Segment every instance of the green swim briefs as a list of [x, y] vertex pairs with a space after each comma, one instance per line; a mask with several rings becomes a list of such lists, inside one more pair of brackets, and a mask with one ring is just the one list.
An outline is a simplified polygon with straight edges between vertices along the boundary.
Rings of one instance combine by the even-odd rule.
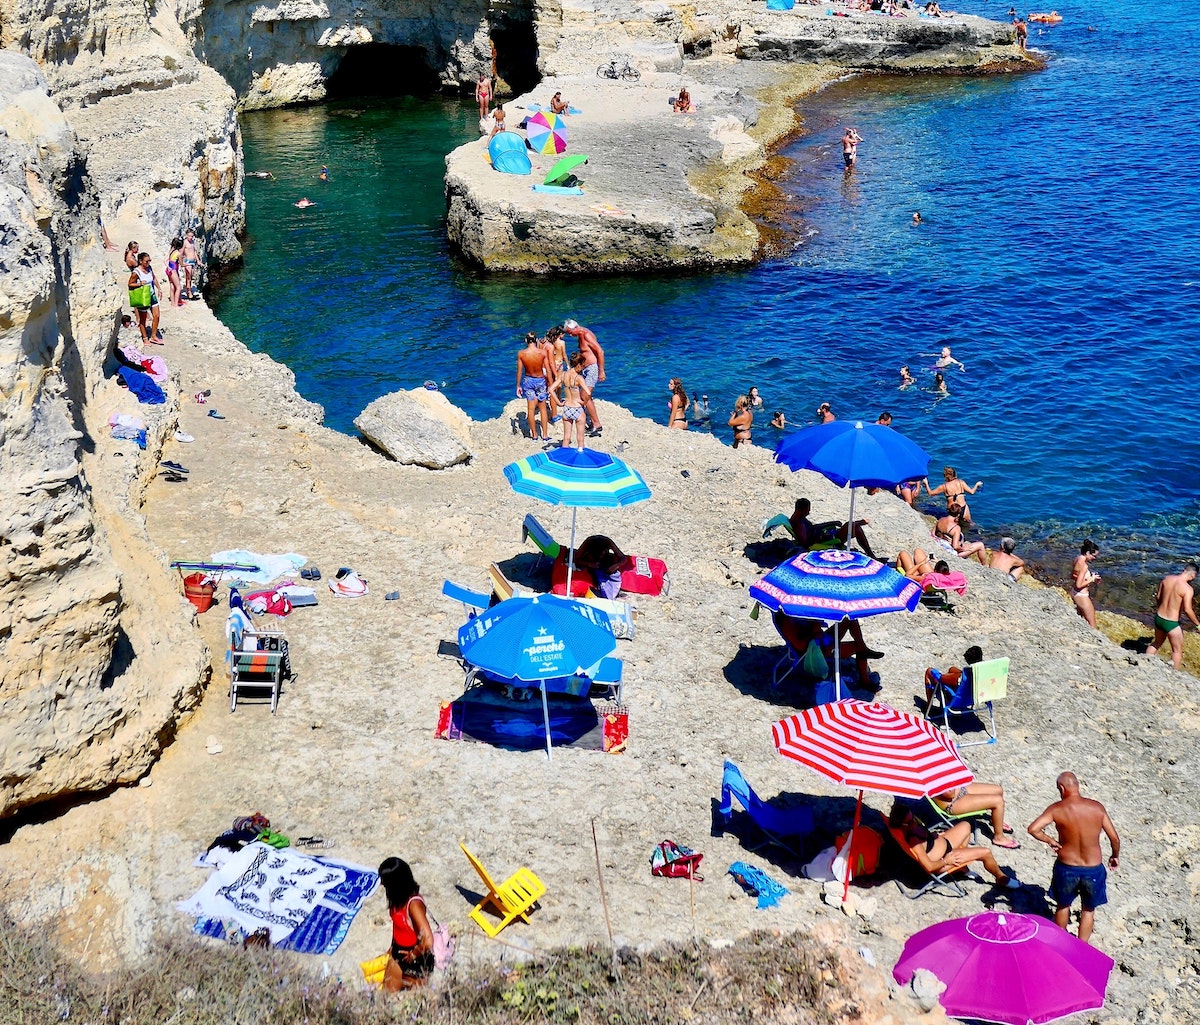
[[1172, 621], [1155, 614], [1154, 619], [1154, 625], [1165, 633], [1169, 633], [1180, 626], [1179, 621]]

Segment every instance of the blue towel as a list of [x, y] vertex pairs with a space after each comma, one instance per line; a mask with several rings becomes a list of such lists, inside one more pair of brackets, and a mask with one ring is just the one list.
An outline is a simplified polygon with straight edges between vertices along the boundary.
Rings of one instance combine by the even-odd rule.
[[578, 187], [567, 187], [554, 185], [536, 184], [530, 187], [533, 191], [547, 193], [576, 196], [581, 196], [584, 194], [582, 189]]
[[764, 909], [777, 905], [790, 891], [773, 880], [759, 869], [744, 862], [734, 862], [727, 871], [752, 895], [757, 896], [757, 908]]
[[127, 385], [130, 392], [135, 395], [141, 404], [163, 404], [167, 401], [165, 394], [159, 386], [149, 375], [127, 367], [121, 367], [118, 371], [119, 375]]

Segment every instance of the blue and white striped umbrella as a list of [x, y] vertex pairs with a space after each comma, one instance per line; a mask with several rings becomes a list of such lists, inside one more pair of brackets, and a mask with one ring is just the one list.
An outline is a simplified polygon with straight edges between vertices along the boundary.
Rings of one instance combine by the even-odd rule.
[[[749, 596], [772, 612], [781, 611], [790, 617], [835, 623], [898, 611], [913, 611], [919, 602], [922, 590], [919, 584], [883, 564], [860, 553], [840, 550], [825, 550], [801, 553], [778, 566], [749, 588]], [[835, 629], [835, 696], [841, 698], [838, 635]]]
[[522, 458], [504, 467], [503, 472], [515, 492], [555, 505], [561, 505], [573, 508], [567, 589], [569, 595], [575, 545], [577, 508], [616, 508], [647, 500], [652, 496], [650, 490], [639, 473], [611, 454], [593, 449], [580, 450], [566, 446]]
[[616, 641], [607, 614], [585, 603], [552, 595], [540, 595], [532, 597], [513, 597], [499, 603], [469, 620], [458, 631], [459, 646], [465, 661], [500, 677], [531, 682], [540, 680], [548, 756], [551, 751], [550, 723], [545, 683], [547, 679], [575, 675], [596, 664], [615, 649]]

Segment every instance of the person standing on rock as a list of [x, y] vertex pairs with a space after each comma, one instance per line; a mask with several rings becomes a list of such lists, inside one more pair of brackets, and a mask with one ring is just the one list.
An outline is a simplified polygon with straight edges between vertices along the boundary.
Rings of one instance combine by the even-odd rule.
[[475, 92], [475, 96], [479, 105], [479, 113], [481, 119], [486, 119], [490, 111], [490, 103], [492, 96], [492, 86], [490, 77], [485, 73], [479, 76]]
[[1200, 624], [1194, 610], [1194, 591], [1192, 585], [1198, 571], [1197, 563], [1188, 562], [1180, 573], [1166, 576], [1161, 582], [1156, 595], [1156, 611], [1154, 617], [1154, 639], [1146, 650], [1146, 655], [1155, 655], [1166, 639], [1170, 642], [1173, 667], [1177, 670], [1181, 668], [1183, 640], [1182, 618], [1185, 614], [1199, 630]]
[[[535, 441], [549, 441], [547, 409], [547, 385], [543, 349], [539, 344], [536, 332], [530, 330], [525, 337], [525, 346], [518, 354], [516, 368], [516, 393], [518, 398], [525, 398], [527, 405], [527, 420], [530, 438]], [[541, 432], [539, 436], [537, 423], [540, 418]]]
[[578, 338], [579, 351], [583, 357], [581, 373], [588, 392], [585, 407], [590, 425], [587, 431], [587, 436], [595, 438], [601, 436], [603, 428], [594, 403], [594, 394], [597, 384], [606, 380], [604, 361], [604, 352], [593, 332], [572, 319], [567, 319], [563, 325], [565, 332]]
[[[162, 344], [159, 323], [160, 314], [157, 277], [151, 267], [151, 257], [147, 252], [138, 253], [138, 264], [133, 269], [128, 282], [128, 288], [132, 290], [148, 285], [150, 289], [149, 296], [149, 305], [134, 307], [138, 318], [139, 330], [145, 343]], [[148, 328], [147, 321], [148, 314], [153, 320]]]
[[1075, 558], [1072, 569], [1073, 586], [1072, 591], [1072, 599], [1080, 616], [1094, 629], [1096, 629], [1095, 610], [1089, 587], [1102, 578], [1090, 570], [1090, 565], [1098, 553], [1098, 546], [1090, 538], [1081, 544], [1079, 555]]
[[1027, 35], [1028, 31], [1026, 23], [1021, 17], [1017, 16], [1013, 23], [1016, 34], [1016, 40], [1020, 50], [1025, 51], [1027, 46]]
[[583, 362], [583, 355], [577, 352], [571, 355], [569, 367], [562, 378], [563, 394], [561, 410], [564, 432], [562, 447], [570, 447], [573, 443], [580, 452], [585, 448], [584, 413], [585, 404], [590, 402], [590, 393], [580, 372]]
[[[1061, 799], [1050, 806], [1028, 827], [1028, 834], [1054, 849], [1057, 858], [1052, 875], [1050, 895], [1057, 905], [1054, 917], [1055, 923], [1065, 930], [1069, 924], [1071, 907], [1077, 895], [1082, 904], [1078, 930], [1079, 939], [1088, 943], [1093, 929], [1095, 908], [1107, 903], [1106, 885], [1107, 875], [1100, 843], [1100, 833], [1107, 835], [1111, 849], [1107, 867], [1116, 870], [1119, 864], [1120, 840], [1104, 806], [1100, 802], [1081, 797], [1079, 781], [1073, 772], [1060, 773], [1055, 783]], [[1055, 825], [1057, 837], [1045, 832], [1049, 825]]]
[[847, 172], [853, 169], [856, 163], [857, 145], [863, 141], [861, 137], [853, 127], [847, 127], [842, 139], [844, 165]]
[[185, 233], [181, 252], [184, 275], [184, 282], [183, 297], [192, 300], [197, 300], [201, 298], [194, 279], [198, 282], [199, 266], [199, 253], [196, 243], [194, 230], [189, 228]]

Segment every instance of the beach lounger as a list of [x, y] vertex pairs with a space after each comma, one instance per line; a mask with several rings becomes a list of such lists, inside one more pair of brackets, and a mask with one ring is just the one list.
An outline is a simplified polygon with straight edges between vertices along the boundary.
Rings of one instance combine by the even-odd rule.
[[942, 808], [929, 795], [917, 801], [909, 802], [908, 806], [919, 823], [932, 832], [941, 833], [961, 821], [967, 821], [972, 827], [972, 841], [977, 844], [982, 843], [981, 826], [991, 820], [991, 809], [986, 809], [959, 814], [953, 814]]
[[[950, 717], [971, 715], [979, 719], [987, 739], [970, 741], [958, 741], [958, 747], [994, 744], [998, 738], [994, 715], [994, 702], [1006, 697], [1010, 661], [1008, 656], [975, 664], [966, 668], [956, 688], [943, 684], [935, 685], [931, 690], [925, 711], [926, 719], [940, 720], [939, 727], [949, 729]], [[986, 707], [989, 721], [984, 721], [981, 712]]]
[[532, 514], [526, 514], [522, 524], [522, 542], [532, 539], [542, 558], [547, 558], [552, 561], [558, 558], [562, 548]]
[[[509, 924], [518, 918], [528, 923], [528, 913], [546, 893], [546, 887], [531, 869], [522, 867], [500, 885], [496, 885], [483, 865], [461, 841], [460, 846], [472, 866], [489, 892], [471, 912], [469, 917], [475, 921], [489, 937], [494, 938]], [[499, 922], [483, 912], [487, 908], [499, 916]]]
[[925, 866], [906, 844], [903, 830], [889, 825], [888, 832], [899, 849], [908, 857], [919, 865], [928, 878], [920, 888], [914, 891], [907, 889], [898, 879], [894, 880], [899, 890], [909, 899], [915, 900], [928, 893], [938, 893], [945, 896], [956, 897], [965, 897], [967, 892], [960, 882], [952, 877], [963, 875], [971, 877], [968, 866], [963, 866], [941, 873], [933, 872]]
[[795, 536], [789, 517], [786, 514], [780, 513], [764, 521], [762, 527], [762, 537], [764, 540], [768, 539], [772, 532], [777, 529], [783, 530], [794, 542]]
[[465, 615], [470, 619], [480, 612], [487, 609], [490, 604], [490, 595], [480, 592], [476, 592], [446, 579], [443, 584], [442, 593], [453, 600], [460, 602], [463, 606]]
[[733, 815], [733, 800], [737, 800], [765, 840], [757, 845], [746, 849], [755, 852], [767, 843], [774, 843], [797, 858], [802, 858], [803, 839], [814, 831], [812, 810], [807, 807], [780, 809], [764, 802], [758, 797], [737, 766], [732, 761], [725, 761], [721, 789], [721, 795], [716, 815], [717, 825], [727, 827]]

